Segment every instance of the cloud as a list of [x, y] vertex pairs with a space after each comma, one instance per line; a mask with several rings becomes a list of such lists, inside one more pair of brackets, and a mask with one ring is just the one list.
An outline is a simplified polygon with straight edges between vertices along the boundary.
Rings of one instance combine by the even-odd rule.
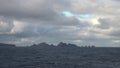
[[[107, 15], [111, 15], [116, 14], [116, 16], [119, 12], [119, 7], [117, 6], [120, 6], [117, 2], [116, 4], [116, 1], [110, 0], [105, 0], [107, 1], [101, 0], [102, 1], [92, 0], [87, 0], [81, 1], [83, 0], [78, 0], [73, 3], [72, 4], [72, 9], [74, 12], [81, 13], [92, 13], [93, 14], [104, 15], [102, 14]], [[116, 11], [116, 12], [113, 11], [117, 10]]]
[[0, 42], [10, 43], [14, 43], [21, 46], [30, 45], [34, 43], [44, 42], [53, 43], [55, 44], [61, 42], [61, 41], [70, 43], [74, 43], [80, 45], [87, 45], [106, 46], [119, 46], [120, 39], [120, 23], [119, 25], [120, 19], [120, 12], [119, 8], [120, 4], [119, 4], [118, 0], [99, 0], [101, 1], [95, 0], [58, 0], [60, 1], [52, 0], [23, 0], [17, 1], [19, 0], [0, 0]]
[[0, 15], [5, 16], [9, 16], [15, 18], [38, 18], [42, 20], [51, 20], [51, 19], [56, 17], [57, 13], [54, 8], [55, 3], [54, 2], [50, 2], [53, 0], [46, 1], [48, 0], [33, 0], [35, 1], [31, 0], [27, 0], [23, 1], [24, 0], [18, 1], [14, 0], [8, 1], [10, 0], [0, 0]]
[[3, 33], [5, 33], [10, 32], [10, 31], [13, 27], [14, 25], [10, 23], [14, 22], [10, 19], [9, 18], [5, 18], [1, 16], [0, 19], [0, 34]]
[[120, 0], [112, 0], [114, 1], [118, 1], [119, 3]]

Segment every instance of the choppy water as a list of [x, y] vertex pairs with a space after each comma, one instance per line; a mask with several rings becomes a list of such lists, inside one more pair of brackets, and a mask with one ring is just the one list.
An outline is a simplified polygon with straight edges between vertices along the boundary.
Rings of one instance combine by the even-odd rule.
[[0, 68], [120, 68], [120, 48], [54, 48], [56, 47], [50, 48], [40, 48], [24, 47], [20, 47], [16, 48], [0, 48]]

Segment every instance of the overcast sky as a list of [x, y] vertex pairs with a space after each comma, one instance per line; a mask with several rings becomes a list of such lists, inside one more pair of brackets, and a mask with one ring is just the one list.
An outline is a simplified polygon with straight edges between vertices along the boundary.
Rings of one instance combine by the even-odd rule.
[[63, 42], [70, 43], [74, 43], [80, 46], [87, 45], [106, 46], [104, 47], [108, 46], [113, 47], [120, 46], [120, 0], [0, 0], [0, 42], [3, 43], [10, 43], [15, 44], [18, 46], [25, 46], [30, 45], [34, 43], [37, 43], [44, 42], [56, 44], [62, 41]]

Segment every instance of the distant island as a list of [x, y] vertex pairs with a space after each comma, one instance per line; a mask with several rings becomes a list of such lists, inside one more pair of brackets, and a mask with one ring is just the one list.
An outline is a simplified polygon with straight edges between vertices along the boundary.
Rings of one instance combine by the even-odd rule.
[[[51, 47], [64, 48], [75, 48], [79, 47], [90, 48], [94, 48], [95, 46], [94, 45], [88, 46], [79, 46], [75, 44], [67, 43], [61, 42], [56, 45], [52, 44], [49, 44], [45, 42], [43, 42], [38, 44], [34, 44], [30, 46], [27, 47], [34, 47], [41, 48], [45, 47], [43, 48], [47, 47]], [[12, 44], [0, 43], [0, 47], [18, 47], [14, 44]]]
[[45, 42], [41, 42], [43, 43], [35, 44], [34, 44], [29, 47], [57, 47], [62, 48], [60, 47], [64, 48], [73, 47], [74, 48], [75, 47], [79, 47], [90, 48], [94, 48], [96, 46], [92, 45], [86, 46], [87, 45], [83, 46], [79, 46], [75, 44], [67, 43], [61, 42], [56, 45], [52, 44], [49, 44]]
[[14, 44], [12, 44], [0, 43], [0, 47], [16, 47], [16, 45]]

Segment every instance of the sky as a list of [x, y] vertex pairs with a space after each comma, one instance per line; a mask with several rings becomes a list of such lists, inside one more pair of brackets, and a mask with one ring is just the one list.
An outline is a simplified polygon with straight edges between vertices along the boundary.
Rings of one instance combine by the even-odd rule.
[[60, 42], [73, 43], [78, 45], [79, 46], [90, 45], [94, 45], [98, 47], [120, 47], [120, 0], [0, 0], [0, 42], [2, 43], [6, 43], [15, 44], [18, 46], [27, 46], [31, 45], [35, 43], [46, 42], [52, 44], [57, 44]]

